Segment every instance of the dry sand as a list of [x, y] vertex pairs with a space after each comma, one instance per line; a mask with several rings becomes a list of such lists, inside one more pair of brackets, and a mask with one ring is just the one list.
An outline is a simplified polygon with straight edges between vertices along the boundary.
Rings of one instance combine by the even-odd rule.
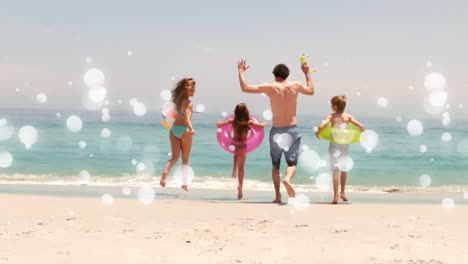
[[161, 200], [145, 205], [130, 199], [115, 199], [112, 205], [104, 205], [99, 198], [67, 198], [48, 196], [8, 195], [0, 195], [0, 264], [7, 263], [321, 263], [409, 263], [414, 264], [443, 263], [468, 264], [468, 205], [457, 205], [452, 209], [444, 209], [441, 205], [389, 204], [344, 204], [335, 206], [327, 204], [312, 204], [301, 212], [290, 205], [278, 205], [257, 202], [168, 200]]

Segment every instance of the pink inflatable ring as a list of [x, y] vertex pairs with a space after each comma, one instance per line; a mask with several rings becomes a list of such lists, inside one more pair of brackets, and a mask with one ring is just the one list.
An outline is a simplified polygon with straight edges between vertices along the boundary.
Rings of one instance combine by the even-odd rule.
[[[254, 127], [250, 126], [250, 132], [246, 141], [242, 141], [242, 142], [234, 140], [231, 135], [234, 127], [230, 124], [227, 125], [217, 129], [217, 138], [218, 142], [222, 148], [231, 153], [236, 153], [241, 151], [244, 153], [252, 152], [260, 146], [264, 138], [264, 128]], [[250, 120], [251, 120], [257, 123], [260, 122], [254, 117], [250, 115]], [[232, 116], [225, 119], [224, 121], [234, 118]]]

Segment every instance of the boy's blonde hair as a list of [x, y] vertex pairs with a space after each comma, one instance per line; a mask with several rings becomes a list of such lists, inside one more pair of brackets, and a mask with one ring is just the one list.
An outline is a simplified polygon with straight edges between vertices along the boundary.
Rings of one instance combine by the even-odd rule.
[[334, 106], [336, 106], [337, 110], [335, 110], [339, 113], [343, 113], [345, 111], [346, 105], [346, 95], [335, 95], [331, 100], [331, 104]]

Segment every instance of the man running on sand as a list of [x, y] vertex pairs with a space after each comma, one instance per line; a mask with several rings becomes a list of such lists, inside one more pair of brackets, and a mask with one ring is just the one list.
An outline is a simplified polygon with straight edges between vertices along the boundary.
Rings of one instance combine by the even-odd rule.
[[[281, 203], [280, 182], [280, 173], [279, 169], [283, 152], [287, 163], [286, 176], [282, 181], [290, 198], [296, 197], [295, 191], [290, 182], [295, 175], [299, 153], [299, 148], [301, 136], [297, 127], [296, 111], [297, 107], [297, 97], [299, 93], [310, 95], [314, 95], [314, 88], [307, 63], [302, 63], [301, 68], [305, 75], [307, 86], [305, 86], [299, 82], [291, 82], [286, 80], [289, 75], [289, 70], [287, 66], [283, 64], [277, 64], [273, 70], [275, 82], [256, 85], [249, 85], [245, 78], [245, 72], [249, 67], [244, 59], [237, 60], [240, 85], [243, 92], [248, 93], [263, 93], [268, 96], [270, 100], [271, 110], [273, 114], [272, 126], [269, 137], [270, 145], [270, 154], [272, 161], [272, 175], [276, 196], [272, 203]], [[284, 141], [280, 145], [278, 141]]]

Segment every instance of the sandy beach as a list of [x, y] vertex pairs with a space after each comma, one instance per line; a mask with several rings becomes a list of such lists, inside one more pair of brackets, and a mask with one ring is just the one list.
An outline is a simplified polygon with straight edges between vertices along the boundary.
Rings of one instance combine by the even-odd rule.
[[304, 209], [285, 204], [277, 205], [256, 199], [241, 201], [230, 199], [219, 199], [195, 200], [171, 198], [156, 200], [150, 204], [141, 204], [138, 200], [118, 197], [109, 205], [103, 204], [99, 197], [66, 197], [46, 195], [32, 195], [0, 194], [0, 263], [226, 263], [425, 263], [466, 263], [468, 256], [467, 226], [468, 208], [467, 204], [457, 204], [453, 209], [445, 209], [439, 204], [350, 203], [333, 206], [323, 202], [312, 202]]

